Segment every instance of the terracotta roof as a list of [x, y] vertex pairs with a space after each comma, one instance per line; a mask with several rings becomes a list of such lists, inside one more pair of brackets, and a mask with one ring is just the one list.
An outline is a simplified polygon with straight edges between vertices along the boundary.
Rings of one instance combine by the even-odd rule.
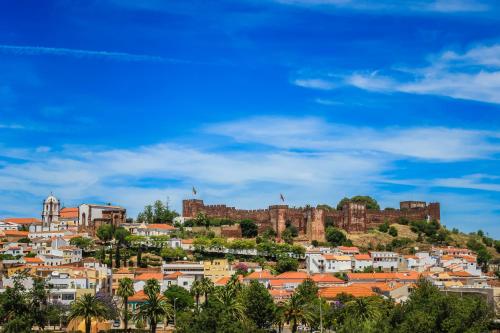
[[176, 228], [171, 225], [167, 224], [148, 224], [147, 227], [149, 229], [154, 229], [171, 230], [175, 230]]
[[317, 283], [337, 283], [341, 284], [345, 283], [345, 281], [341, 279], [338, 278], [332, 274], [313, 274], [311, 277], [312, 280]]
[[123, 268], [120, 268], [115, 272], [112, 274], [133, 274], [133, 272], [131, 272], [129, 268], [125, 267], [121, 267]]
[[357, 260], [371, 260], [371, 256], [368, 254], [355, 254], [353, 257]]
[[452, 260], [456, 258], [450, 255], [442, 255], [440, 258], [441, 262], [442, 261]]
[[415, 271], [410, 271], [408, 272], [390, 272], [386, 273], [382, 272], [368, 273], [348, 273], [347, 275], [349, 281], [364, 280], [371, 280], [375, 281], [380, 280], [418, 280], [420, 274]]
[[151, 279], [159, 280], [159, 281], [163, 280], [163, 273], [151, 272], [147, 272], [141, 274], [134, 278], [136, 279], [133, 280], [140, 281], [145, 281]]
[[24, 257], [24, 261], [27, 263], [44, 263], [44, 262], [41, 258], [35, 257]]
[[182, 238], [181, 243], [186, 244], [193, 244], [193, 239], [183, 239]]
[[3, 232], [5, 236], [18, 236], [27, 237], [29, 234], [29, 232], [27, 231], [9, 230], [4, 230]]
[[281, 289], [273, 289], [269, 290], [270, 295], [274, 298], [290, 298], [293, 293], [293, 292]]
[[280, 287], [285, 284], [298, 284], [302, 283], [305, 279], [302, 279], [298, 278], [296, 279], [270, 279], [269, 282], [270, 286], [273, 287]]
[[264, 271], [257, 272], [253, 272], [246, 276], [245, 279], [251, 279], [249, 280], [256, 279], [270, 279], [274, 277], [268, 270], [262, 270]]
[[471, 256], [463, 256], [462, 258], [468, 262], [476, 263], [474, 262], [476, 262], [476, 258]]
[[181, 272], [174, 272], [170, 274], [164, 276], [164, 279], [175, 279], [180, 276], [185, 275]]
[[458, 271], [454, 272], [448, 272], [448, 275], [456, 277], [469, 277], [473, 276], [473, 275], [466, 271]]
[[[221, 278], [214, 282], [215, 285], [218, 286], [225, 286], [230, 280], [231, 278], [232, 277], [229, 276]], [[238, 280], [241, 282], [243, 278], [243, 276], [242, 275], [238, 275]]]
[[323, 257], [327, 260], [345, 261], [351, 261], [351, 259], [349, 256], [343, 255], [325, 254], [323, 254]]
[[342, 285], [329, 287], [320, 289], [319, 293], [320, 297], [323, 297], [329, 299], [335, 298], [337, 296], [342, 293], [349, 294], [355, 297], [366, 297], [376, 295], [376, 293], [372, 291], [372, 289], [366, 286], [360, 286], [356, 284], [349, 285], [343, 286]]
[[7, 222], [11, 222], [19, 224], [28, 224], [41, 223], [41, 221], [39, 219], [35, 218], [5, 218], [4, 221]]
[[128, 301], [131, 302], [142, 302], [147, 300], [147, 296], [143, 290], [141, 290], [136, 293], [128, 298]]
[[359, 248], [357, 247], [342, 246], [338, 246], [340, 247], [337, 247], [340, 251], [345, 252], [359, 252]]
[[60, 211], [60, 218], [78, 218], [78, 214], [79, 210], [78, 207], [65, 207], [67, 208], [62, 208]]
[[414, 255], [404, 255], [404, 258], [407, 259], [416, 259], [414, 260], [418, 259], [418, 257]]
[[277, 279], [306, 279], [310, 276], [305, 272], [297, 272], [291, 271], [289, 272], [285, 272], [274, 277]]

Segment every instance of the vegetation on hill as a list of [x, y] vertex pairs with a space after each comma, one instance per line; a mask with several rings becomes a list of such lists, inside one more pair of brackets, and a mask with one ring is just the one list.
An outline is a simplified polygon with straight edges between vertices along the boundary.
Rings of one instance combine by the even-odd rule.
[[175, 217], [179, 216], [179, 214], [173, 210], [170, 209], [168, 202], [165, 205], [161, 200], [157, 200], [151, 205], [146, 205], [143, 211], [138, 214], [137, 219], [137, 223], [172, 223]]
[[345, 197], [342, 199], [340, 201], [337, 205], [337, 210], [341, 210], [343, 205], [349, 201], [357, 203], [365, 204], [367, 209], [373, 209], [378, 210], [381, 208], [376, 200], [369, 196], [355, 196], [350, 198]]

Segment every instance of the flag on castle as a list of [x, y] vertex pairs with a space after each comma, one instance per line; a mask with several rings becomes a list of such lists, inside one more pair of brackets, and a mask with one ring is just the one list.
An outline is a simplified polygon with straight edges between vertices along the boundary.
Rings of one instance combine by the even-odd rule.
[[280, 198], [283, 203], [285, 200], [285, 198], [283, 194], [281, 192], [280, 194]]
[[197, 191], [195, 187], [193, 185], [192, 190], [193, 195], [197, 195]]

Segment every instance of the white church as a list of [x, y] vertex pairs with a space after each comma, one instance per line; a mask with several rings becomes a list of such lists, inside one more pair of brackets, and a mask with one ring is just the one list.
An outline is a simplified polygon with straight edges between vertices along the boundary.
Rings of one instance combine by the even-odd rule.
[[108, 205], [82, 204], [77, 207], [67, 207], [61, 208], [60, 200], [51, 193], [43, 202], [42, 213], [42, 225], [31, 225], [29, 230], [30, 234], [60, 232], [66, 230], [87, 231], [94, 235], [96, 230], [101, 224], [112, 224], [116, 226], [125, 222], [126, 218], [126, 211], [123, 207]]

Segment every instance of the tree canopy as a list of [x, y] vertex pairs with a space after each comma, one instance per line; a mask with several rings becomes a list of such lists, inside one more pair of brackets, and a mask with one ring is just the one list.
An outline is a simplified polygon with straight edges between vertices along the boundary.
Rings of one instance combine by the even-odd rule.
[[381, 208], [376, 200], [369, 196], [358, 196], [360, 195], [349, 198], [345, 197], [342, 199], [340, 201], [337, 205], [337, 210], [341, 210], [344, 204], [350, 201], [356, 203], [365, 204], [367, 209], [373, 209], [378, 210]]

